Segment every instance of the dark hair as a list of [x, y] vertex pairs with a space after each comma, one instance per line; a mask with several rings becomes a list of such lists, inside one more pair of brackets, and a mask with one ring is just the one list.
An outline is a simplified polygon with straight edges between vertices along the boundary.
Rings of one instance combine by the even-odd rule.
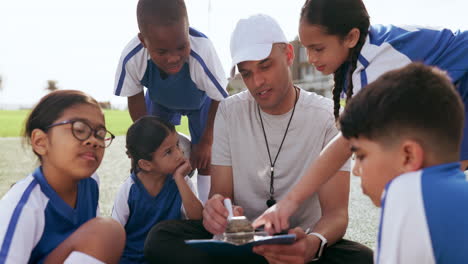
[[436, 68], [417, 63], [413, 63], [405, 67], [385, 73], [352, 98], [339, 119], [340, 128], [345, 138], [355, 138], [364, 137], [368, 139], [378, 141], [383, 145], [394, 144], [398, 139], [410, 137], [420, 143], [426, 151], [430, 151], [435, 154], [440, 153], [437, 157], [448, 159], [454, 158], [455, 154], [458, 161], [464, 120], [464, 107], [460, 97], [446, 73]]
[[[47, 133], [47, 127], [52, 124], [62, 115], [65, 110], [79, 104], [87, 104], [94, 105], [100, 109], [99, 103], [95, 99], [81, 91], [75, 90], [57, 90], [50, 93], [43, 97], [33, 109], [26, 120], [23, 135], [29, 144], [33, 129], [40, 129]], [[34, 152], [40, 159], [41, 157], [34, 150]]]
[[334, 115], [337, 120], [339, 115], [340, 103], [340, 96], [345, 83], [345, 79], [348, 79], [346, 90], [346, 100], [352, 97], [353, 91], [352, 74], [356, 68], [358, 57], [367, 36], [370, 24], [368, 13], [362, 0], [307, 0], [301, 10], [301, 21], [306, 21], [308, 24], [321, 26], [328, 35], [337, 35], [343, 40], [353, 28], [359, 29], [360, 33], [359, 39], [355, 47], [351, 49], [348, 58], [348, 63], [344, 63], [335, 71], [334, 76], [333, 100], [334, 102]]
[[138, 26], [141, 33], [150, 25], [155, 26], [166, 26], [180, 21], [183, 19], [188, 20], [187, 10], [185, 4], [184, 0], [139, 0], [137, 7], [137, 18]]
[[126, 137], [126, 142], [127, 154], [132, 161], [131, 167], [131, 171], [134, 172], [138, 170], [138, 161], [141, 159], [152, 161], [152, 154], [157, 150], [168, 135], [175, 132], [175, 127], [170, 123], [162, 119], [155, 116], [144, 116], [139, 119], [129, 127]]

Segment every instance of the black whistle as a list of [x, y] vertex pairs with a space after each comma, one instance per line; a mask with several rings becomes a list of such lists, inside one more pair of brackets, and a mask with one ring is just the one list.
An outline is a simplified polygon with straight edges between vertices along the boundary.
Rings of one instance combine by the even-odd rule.
[[276, 204], [276, 200], [272, 198], [271, 198], [267, 200], [266, 203], [267, 206], [270, 207]]

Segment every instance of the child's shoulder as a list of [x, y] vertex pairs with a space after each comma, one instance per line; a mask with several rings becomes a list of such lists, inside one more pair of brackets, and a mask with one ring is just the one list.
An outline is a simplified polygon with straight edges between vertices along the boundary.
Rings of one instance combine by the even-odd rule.
[[[401, 174], [387, 183], [384, 192], [382, 202], [382, 208], [386, 208], [384, 210], [393, 212], [395, 217], [400, 214], [396, 212], [402, 212], [413, 213], [419, 210], [423, 204], [422, 201], [422, 191], [421, 180], [423, 172], [422, 170]], [[415, 210], [410, 210], [411, 207]]]
[[131, 62], [135, 64], [135, 67], [137, 64], [139, 68], [144, 69], [146, 68], [146, 63], [149, 58], [149, 54], [147, 50], [143, 45], [137, 35], [130, 40], [124, 48], [121, 53], [120, 63], [123, 65], [127, 65], [130, 61]]
[[191, 37], [200, 38], [207, 38], [205, 39], [209, 38], [203, 33], [192, 27], [189, 27], [189, 34]]
[[195, 29], [190, 27], [189, 30], [189, 38], [191, 50], [191, 54], [192, 56], [196, 55], [201, 56], [212, 55], [211, 53], [214, 48], [213, 44], [209, 38], [206, 35], [199, 31]]
[[8, 192], [4, 195], [0, 201], [0, 215], [5, 215], [5, 211], [16, 210], [31, 210], [35, 211], [38, 210], [43, 211], [47, 205], [49, 198], [43, 193], [39, 184], [37, 180], [31, 175], [19, 181], [12, 186]]
[[423, 170], [424, 173], [421, 180], [421, 183], [424, 195], [425, 202], [431, 202], [435, 204], [449, 204], [454, 207], [460, 206], [464, 207], [468, 202], [468, 182], [465, 174], [459, 169], [460, 165], [457, 161], [452, 163], [448, 163], [427, 168]]
[[[394, 50], [406, 55], [413, 60], [420, 60], [424, 59], [433, 52], [433, 49], [438, 47], [447, 48], [454, 39], [456, 34], [450, 29], [439, 27], [431, 27], [415, 25], [379, 25], [377, 24], [370, 27], [366, 45], [362, 48], [365, 50], [369, 48], [368, 46], [372, 45], [375, 50], [378, 46], [381, 53], [389, 52], [389, 50]], [[369, 56], [365, 51], [364, 56]], [[370, 58], [365, 58], [369, 61]]]
[[136, 176], [133, 172], [132, 174], [130, 174], [120, 186], [119, 191], [119, 195], [128, 195], [132, 186], [136, 186]]
[[88, 181], [95, 182], [98, 186], [100, 183], [100, 181], [99, 176], [96, 172], [92, 174], [91, 177], [87, 178], [90, 180]]

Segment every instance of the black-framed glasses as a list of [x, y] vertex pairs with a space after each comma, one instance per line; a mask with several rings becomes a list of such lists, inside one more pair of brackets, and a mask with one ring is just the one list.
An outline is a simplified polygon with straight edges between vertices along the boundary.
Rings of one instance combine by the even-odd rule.
[[84, 141], [90, 138], [93, 133], [95, 138], [105, 143], [101, 146], [106, 148], [109, 147], [115, 137], [115, 136], [104, 127], [100, 127], [96, 129], [92, 128], [89, 124], [82, 120], [66, 120], [61, 122], [60, 122], [49, 125], [46, 129], [48, 129], [53, 127], [67, 124], [71, 124], [72, 128], [72, 133], [74, 137], [80, 141]]

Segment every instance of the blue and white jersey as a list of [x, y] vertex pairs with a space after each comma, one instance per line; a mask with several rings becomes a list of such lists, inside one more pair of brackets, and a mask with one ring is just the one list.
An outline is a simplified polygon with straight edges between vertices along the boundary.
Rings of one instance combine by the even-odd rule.
[[79, 182], [78, 189], [76, 208], [72, 208], [63, 200], [59, 196], [48, 183], [42, 172], [43, 168], [39, 167], [30, 175], [13, 186], [0, 201], [0, 263], [18, 264], [23, 263], [41, 263], [47, 255], [74, 232], [83, 224], [97, 215], [99, 210], [98, 205], [99, 193], [98, 178], [96, 174]]
[[143, 87], [147, 88], [152, 101], [169, 109], [180, 110], [196, 110], [200, 109], [207, 96], [214, 100], [220, 101], [229, 95], [226, 91], [227, 81], [223, 68], [212, 43], [205, 35], [189, 27], [189, 38], [191, 49], [188, 61], [177, 74], [171, 75], [164, 79], [161, 78], [158, 68], [151, 59], [148, 51], [142, 44], [137, 36], [133, 38], [123, 51], [116, 74], [114, 95], [125, 96], [132, 96], [144, 91]]
[[[168, 175], [160, 192], [155, 197], [149, 194], [142, 183], [133, 172], [122, 185], [116, 197], [111, 216], [123, 225], [125, 229], [127, 237], [125, 248], [120, 263], [145, 263], [144, 258], [144, 243], [148, 233], [154, 225], [164, 220], [177, 219], [186, 219], [186, 214], [183, 206], [181, 197], [176, 184], [171, 175]], [[189, 177], [184, 177], [191, 190], [196, 194], [194, 187]]]
[[[418, 27], [402, 27], [392, 26], [374, 25], [369, 28], [369, 33], [363, 46], [356, 65], [356, 68], [352, 75], [353, 87], [353, 93], [355, 94], [368, 84], [372, 82], [388, 71], [403, 67], [412, 62], [420, 62], [427, 65], [436, 66], [447, 72], [456, 86], [459, 93], [465, 106], [465, 125], [463, 133], [463, 138], [461, 146], [461, 160], [468, 160], [468, 31], [458, 31], [454, 32], [448, 29], [434, 29]], [[345, 98], [346, 83], [340, 98]]]
[[460, 169], [460, 163], [451, 163], [426, 168], [422, 170], [400, 175], [388, 184], [382, 198], [382, 209], [379, 230], [377, 249], [375, 256], [377, 264], [430, 263], [444, 264], [467, 263], [468, 259], [468, 183], [465, 175]]
[[[359, 55], [357, 64], [352, 76], [354, 93], [357, 93], [360, 89], [376, 79], [386, 72], [392, 70], [402, 67], [412, 62], [420, 62], [429, 65], [436, 66], [448, 72], [454, 84], [468, 73], [468, 31], [459, 31], [453, 32], [448, 29], [433, 29], [418, 27], [402, 27], [392, 26], [374, 25], [369, 28], [369, 33]], [[467, 91], [468, 87], [464, 87]]]

